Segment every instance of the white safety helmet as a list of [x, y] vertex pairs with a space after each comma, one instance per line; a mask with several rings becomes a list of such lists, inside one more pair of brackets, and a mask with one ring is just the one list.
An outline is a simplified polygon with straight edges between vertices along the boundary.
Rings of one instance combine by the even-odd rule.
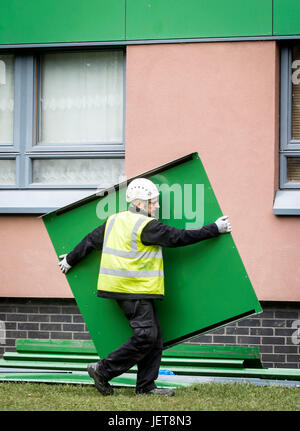
[[158, 189], [155, 184], [151, 181], [145, 178], [137, 178], [132, 181], [128, 186], [126, 193], [126, 200], [127, 202], [131, 202], [135, 200], [135, 199], [148, 200], [152, 199], [159, 196], [159, 192]]

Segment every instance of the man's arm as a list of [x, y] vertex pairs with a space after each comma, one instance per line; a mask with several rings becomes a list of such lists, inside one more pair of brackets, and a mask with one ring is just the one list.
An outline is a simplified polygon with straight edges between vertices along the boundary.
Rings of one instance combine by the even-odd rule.
[[74, 249], [66, 255], [66, 261], [68, 265], [72, 267], [75, 265], [90, 253], [94, 250], [101, 250], [103, 245], [104, 235], [106, 222], [84, 237], [80, 243], [76, 245]]
[[216, 223], [209, 224], [198, 229], [179, 229], [163, 224], [157, 220], [153, 220], [147, 224], [143, 230], [141, 235], [141, 239], [144, 245], [159, 245], [165, 247], [176, 247], [190, 245], [201, 241], [219, 236], [219, 230]]

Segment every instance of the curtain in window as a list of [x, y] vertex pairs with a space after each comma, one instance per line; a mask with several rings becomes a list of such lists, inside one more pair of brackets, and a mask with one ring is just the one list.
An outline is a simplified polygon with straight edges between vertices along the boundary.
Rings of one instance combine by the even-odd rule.
[[292, 73], [292, 139], [300, 140], [300, 46], [293, 46]]
[[0, 55], [0, 145], [13, 144], [13, 121], [14, 99], [14, 57], [11, 55]]
[[0, 185], [14, 185], [16, 182], [16, 162], [15, 160], [5, 159], [1, 159], [0, 162]]
[[299, 183], [300, 181], [300, 158], [298, 157], [288, 157], [287, 160], [287, 169], [288, 181], [291, 182], [295, 182]]
[[123, 51], [106, 51], [98, 52], [88, 51], [79, 53], [54, 53], [43, 55], [41, 59], [40, 90], [40, 106], [39, 137], [40, 143], [59, 144], [121, 143], [123, 139]]
[[86, 158], [79, 159], [75, 158], [58, 159], [58, 158], [48, 159], [33, 159], [33, 184], [54, 185], [62, 184], [65, 185], [92, 185], [101, 188], [107, 188], [124, 181], [124, 159], [102, 159], [96, 158], [92, 159]]

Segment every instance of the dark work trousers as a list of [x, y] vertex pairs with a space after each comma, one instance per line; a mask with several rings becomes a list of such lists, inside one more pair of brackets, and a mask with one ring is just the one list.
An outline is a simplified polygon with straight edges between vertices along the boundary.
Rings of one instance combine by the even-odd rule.
[[137, 365], [137, 373], [136, 392], [148, 392], [156, 387], [154, 381], [157, 379], [162, 355], [162, 339], [160, 325], [155, 309], [153, 300], [147, 299], [136, 300], [117, 300], [120, 307], [129, 321], [129, 324], [133, 331], [132, 337], [120, 347], [112, 352], [105, 358], [99, 362], [99, 370], [104, 376], [108, 380], [120, 375], [129, 370], [132, 366]]

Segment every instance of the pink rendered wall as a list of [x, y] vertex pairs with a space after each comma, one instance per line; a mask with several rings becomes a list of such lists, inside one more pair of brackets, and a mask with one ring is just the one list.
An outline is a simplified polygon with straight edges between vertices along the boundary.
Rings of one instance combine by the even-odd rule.
[[[300, 276], [300, 225], [298, 217], [277, 217], [272, 214], [273, 199], [278, 180], [278, 134], [279, 130], [278, 107], [279, 97], [278, 52], [275, 42], [206, 43], [163, 45], [129, 46], [127, 50], [126, 137], [126, 155], [127, 177], [132, 176], [194, 151], [199, 153], [224, 214], [229, 214], [232, 222], [234, 239], [257, 294], [260, 300], [300, 300], [299, 280]], [[64, 275], [60, 273], [55, 253], [42, 220], [34, 216], [4, 216], [0, 217], [0, 297], [73, 297]]]
[[134, 46], [127, 47], [126, 144], [126, 171], [128, 178], [191, 152], [197, 151], [204, 165], [223, 213], [230, 215], [233, 229], [232, 234], [255, 290], [260, 300], [300, 301], [300, 223], [298, 217], [279, 217], [272, 214], [273, 199], [278, 180], [279, 86], [278, 49], [274, 41], [260, 42], [205, 43]]
[[22, 215], [18, 216], [9, 215], [5, 216], [3, 214], [0, 218], [0, 297], [57, 297], [72, 298], [73, 296], [65, 277], [61, 272], [58, 266], [58, 261], [54, 250], [42, 220], [39, 217]]

